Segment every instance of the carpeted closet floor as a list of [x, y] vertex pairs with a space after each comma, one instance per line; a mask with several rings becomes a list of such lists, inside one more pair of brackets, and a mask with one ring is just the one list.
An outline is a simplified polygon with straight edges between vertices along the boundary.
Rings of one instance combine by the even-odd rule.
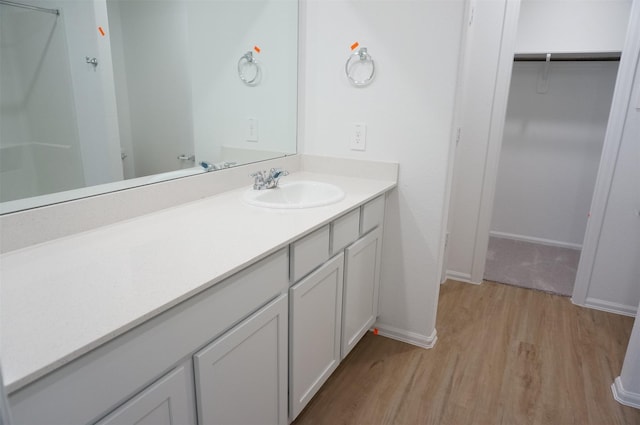
[[484, 279], [491, 281], [540, 290], [558, 295], [571, 296], [573, 289], [580, 254], [580, 250], [539, 244], [502, 238], [490, 237], [486, 263]]

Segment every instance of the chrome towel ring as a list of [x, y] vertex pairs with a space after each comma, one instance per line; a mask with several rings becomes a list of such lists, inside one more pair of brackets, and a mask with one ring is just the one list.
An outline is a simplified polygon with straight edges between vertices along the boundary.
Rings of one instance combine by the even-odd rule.
[[[359, 87], [366, 86], [372, 82], [375, 74], [375, 63], [365, 47], [362, 47], [350, 55], [345, 65], [345, 72], [352, 85]], [[358, 74], [362, 74], [364, 68], [365, 71], [367, 66], [370, 67], [370, 72], [366, 73], [358, 79]]]
[[239, 59], [237, 67], [239, 77], [244, 84], [248, 86], [255, 86], [259, 83], [261, 72], [260, 65], [258, 61], [254, 58], [252, 51], [248, 51]]

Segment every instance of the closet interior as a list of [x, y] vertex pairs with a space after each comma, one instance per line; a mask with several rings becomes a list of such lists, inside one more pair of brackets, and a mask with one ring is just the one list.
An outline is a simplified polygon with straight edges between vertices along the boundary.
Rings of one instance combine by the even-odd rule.
[[[542, 26], [532, 24], [538, 11], [523, 4], [521, 11], [497, 178], [484, 276], [486, 280], [536, 289], [567, 296], [572, 294], [609, 116], [620, 56], [620, 49], [602, 51], [599, 44], [603, 41], [594, 34], [541, 34]], [[626, 22], [612, 22], [612, 25], [626, 25]]]

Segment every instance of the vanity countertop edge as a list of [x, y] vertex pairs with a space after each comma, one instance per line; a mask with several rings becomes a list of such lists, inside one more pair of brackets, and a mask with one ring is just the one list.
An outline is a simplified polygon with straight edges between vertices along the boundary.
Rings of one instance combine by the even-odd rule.
[[225, 192], [203, 199], [4, 254], [0, 258], [0, 303], [0, 354], [7, 393], [12, 393], [165, 311], [213, 286], [239, 271], [286, 246], [295, 240], [329, 223], [343, 214], [396, 187], [398, 180], [361, 178], [301, 171], [286, 177], [286, 181], [311, 180], [335, 184], [347, 193], [343, 200], [328, 206], [295, 210], [268, 209], [250, 206], [241, 199], [250, 186]]

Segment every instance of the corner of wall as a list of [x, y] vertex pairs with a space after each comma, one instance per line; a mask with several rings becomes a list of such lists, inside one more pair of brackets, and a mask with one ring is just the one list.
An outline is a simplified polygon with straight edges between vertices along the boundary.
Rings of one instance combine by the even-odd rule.
[[433, 348], [437, 341], [437, 332], [435, 327], [430, 335], [423, 335], [418, 333], [405, 330], [381, 323], [375, 323], [374, 327], [378, 330], [378, 335], [384, 336], [396, 340], [427, 349]]

